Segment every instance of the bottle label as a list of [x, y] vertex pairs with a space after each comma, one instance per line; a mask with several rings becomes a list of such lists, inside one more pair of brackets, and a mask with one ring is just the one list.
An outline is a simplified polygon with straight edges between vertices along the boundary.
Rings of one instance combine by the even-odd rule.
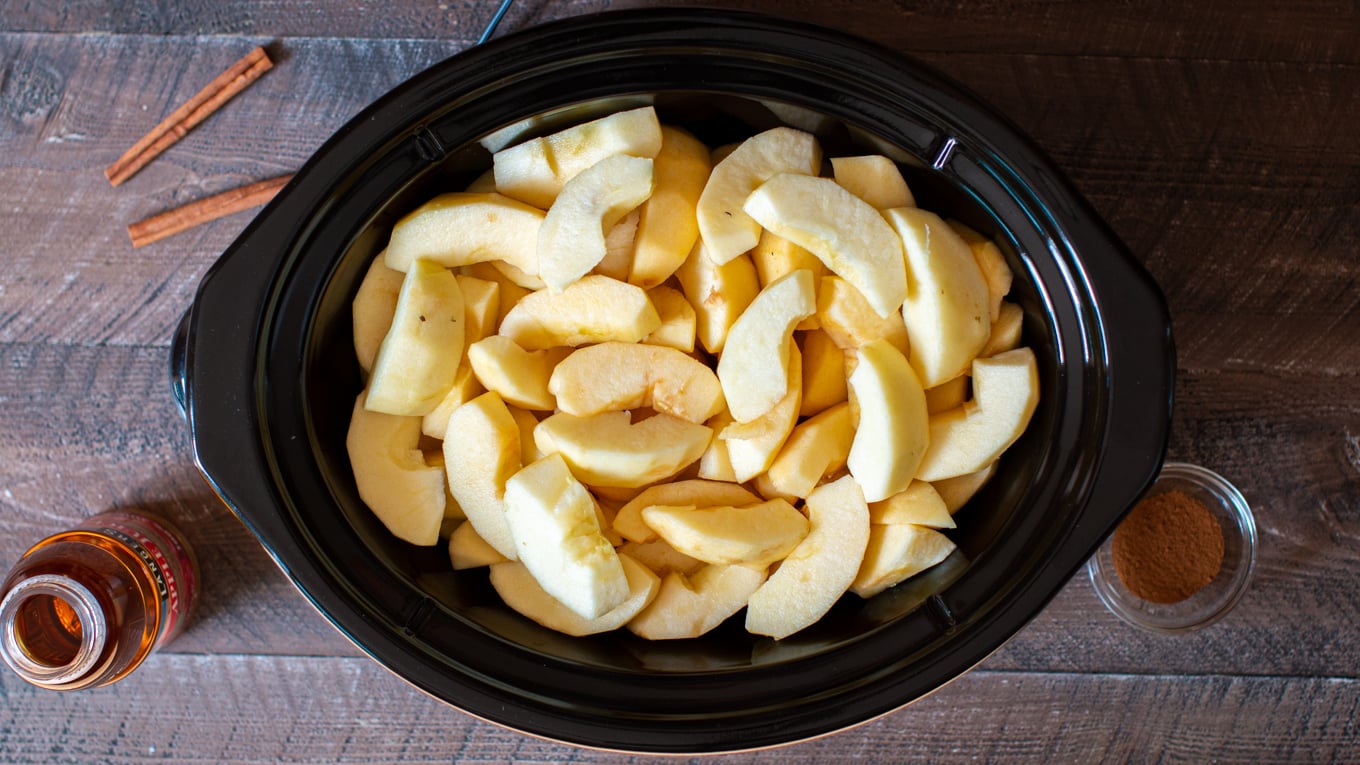
[[195, 565], [191, 554], [179, 537], [156, 519], [143, 515], [120, 511], [107, 511], [90, 518], [81, 528], [108, 535], [127, 546], [143, 561], [150, 573], [159, 594], [161, 627], [154, 648], [159, 648], [174, 638], [182, 630], [196, 595]]

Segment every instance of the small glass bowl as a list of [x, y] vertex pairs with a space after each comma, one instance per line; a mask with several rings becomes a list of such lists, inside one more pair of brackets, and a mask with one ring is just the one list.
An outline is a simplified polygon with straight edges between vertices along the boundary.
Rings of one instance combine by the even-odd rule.
[[1201, 467], [1185, 463], [1166, 462], [1147, 497], [1177, 489], [1203, 502], [1214, 514], [1222, 528], [1224, 539], [1224, 555], [1222, 567], [1214, 580], [1189, 598], [1175, 603], [1155, 603], [1139, 598], [1126, 588], [1115, 570], [1111, 551], [1113, 533], [1088, 562], [1087, 571], [1095, 592], [1110, 611], [1129, 624], [1156, 632], [1179, 633], [1201, 628], [1218, 620], [1234, 607], [1246, 590], [1253, 569], [1257, 542], [1257, 535], [1252, 509], [1237, 489], [1220, 475]]

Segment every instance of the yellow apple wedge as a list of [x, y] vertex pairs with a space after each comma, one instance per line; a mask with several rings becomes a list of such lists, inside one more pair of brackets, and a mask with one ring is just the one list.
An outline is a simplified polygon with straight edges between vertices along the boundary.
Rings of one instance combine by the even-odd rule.
[[605, 233], [605, 256], [591, 272], [622, 281], [627, 281], [632, 262], [638, 223], [640, 217], [639, 208], [633, 208]]
[[653, 164], [651, 159], [617, 154], [602, 160], [579, 173], [565, 184], [549, 209], [539, 230], [537, 252], [538, 274], [550, 290], [559, 291], [594, 269], [606, 257], [606, 234], [628, 213], [648, 198], [653, 191]]
[[694, 351], [697, 334], [697, 313], [682, 292], [665, 285], [650, 288], [646, 293], [656, 309], [661, 322], [657, 329], [643, 339], [643, 343], [674, 348], [688, 354]]
[[906, 358], [886, 340], [875, 340], [858, 349], [858, 363], [849, 378], [851, 398], [858, 410], [856, 430], [847, 460], [849, 471], [862, 488], [867, 501], [876, 502], [906, 489], [915, 475], [928, 446], [928, 416], [924, 392]]
[[774, 499], [752, 505], [695, 507], [691, 506], [653, 505], [642, 509], [642, 520], [676, 550], [709, 564], [738, 564], [762, 567], [785, 557], [808, 534], [808, 520], [788, 502], [782, 499]]
[[998, 320], [1001, 302], [1009, 293], [1013, 280], [1013, 273], [1000, 250], [995, 243], [973, 229], [955, 220], [948, 220], [948, 225], [968, 244], [988, 286], [990, 310], [990, 320], [994, 323]]
[[470, 345], [467, 350], [468, 361], [481, 384], [488, 390], [495, 391], [508, 404], [526, 409], [540, 411], [553, 411], [558, 404], [549, 388], [549, 381], [557, 365], [573, 351], [569, 347], [558, 347], [528, 352], [504, 335], [492, 335]]
[[679, 128], [662, 125], [662, 146], [654, 158], [655, 187], [650, 198], [641, 205], [628, 281], [648, 290], [665, 282], [688, 256], [700, 235], [695, 210], [711, 171], [707, 146]]
[[636, 286], [600, 275], [587, 275], [558, 292], [545, 289], [527, 294], [506, 314], [500, 325], [500, 333], [527, 350], [539, 350], [560, 346], [576, 346], [607, 341], [638, 342], [660, 326], [660, 317], [644, 291]]
[[845, 353], [836, 344], [827, 333], [819, 329], [805, 332], [802, 336], [802, 398], [798, 415], [806, 417], [814, 415], [848, 399], [846, 363]]
[[739, 484], [701, 479], [690, 479], [649, 486], [621, 507], [613, 520], [614, 530], [627, 539], [641, 543], [657, 540], [656, 532], [643, 522], [641, 513], [644, 508], [654, 505], [684, 505], [703, 506], [726, 505], [738, 506], [757, 503], [760, 499]]
[[992, 323], [987, 343], [979, 352], [978, 356], [984, 358], [1018, 348], [1022, 342], [1023, 322], [1023, 310], [1016, 304], [1003, 300], [998, 310], [998, 318]]
[[499, 283], [455, 272], [455, 277], [464, 300], [465, 315], [464, 348], [494, 333], [499, 322], [501, 289]]
[[390, 328], [405, 274], [387, 267], [380, 253], [372, 262], [361, 282], [352, 304], [352, 324], [356, 356], [362, 370], [366, 373], [370, 372], [381, 344]]
[[528, 274], [536, 275], [538, 271], [537, 253], [538, 233], [545, 215], [542, 210], [495, 193], [453, 192], [436, 197], [400, 219], [394, 227], [385, 253], [385, 263], [390, 268], [404, 272], [417, 260], [428, 260], [447, 267], [455, 267], [496, 260], [503, 261]]
[[902, 311], [910, 341], [910, 361], [924, 387], [933, 387], [967, 371], [968, 365], [986, 343], [990, 329], [987, 285], [967, 244], [935, 214], [914, 208], [894, 208], [883, 213], [902, 239], [909, 274], [909, 290]]
[[613, 608], [593, 618], [585, 618], [559, 601], [545, 590], [524, 563], [517, 561], [493, 564], [490, 569], [489, 579], [494, 589], [512, 609], [543, 626], [571, 636], [584, 636], [610, 631], [624, 626], [652, 602], [660, 588], [660, 578], [643, 565], [621, 552], [618, 556], [627, 584], [627, 597]]
[[470, 522], [464, 521], [455, 528], [449, 538], [449, 554], [452, 565], [455, 570], [484, 567], [508, 560], [481, 537]]
[[980, 470], [951, 478], [936, 480], [931, 483], [944, 502], [948, 511], [951, 515], [957, 512], [988, 482], [995, 473], [997, 468], [997, 462], [992, 462]]
[[443, 450], [449, 489], [480, 536], [499, 553], [509, 559], [516, 558], [517, 552], [507, 519], [504, 496], [506, 483], [521, 467], [520, 429], [498, 394], [489, 391], [456, 408], [450, 415]]
[[831, 179], [788, 173], [774, 176], [753, 191], [742, 208], [765, 228], [813, 253], [833, 272], [858, 289], [879, 316], [888, 317], [900, 308], [907, 294], [907, 279], [902, 250], [902, 242], [877, 209], [847, 191]]
[[934, 566], [949, 556], [956, 547], [955, 543], [939, 531], [925, 526], [908, 524], [875, 525], [871, 526], [870, 534], [863, 561], [850, 590], [861, 597], [868, 598]]
[[457, 268], [460, 274], [496, 284], [498, 296], [498, 309], [493, 327], [498, 327], [500, 323], [513, 307], [525, 296], [533, 291], [517, 284], [499, 269], [489, 262], [483, 262]]
[[885, 339], [905, 355], [909, 352], [910, 345], [907, 330], [901, 316], [896, 311], [887, 317], [882, 317], [872, 308], [859, 290], [842, 278], [835, 276], [823, 276], [817, 294], [817, 312], [818, 326], [830, 336], [839, 348], [852, 350], [874, 339]]
[[719, 353], [723, 348], [732, 325], [755, 298], [761, 289], [756, 270], [749, 256], [742, 254], [719, 266], [708, 254], [701, 240], [674, 274], [696, 313], [696, 338], [709, 353]]
[[914, 479], [906, 489], [886, 499], [869, 504], [871, 524], [911, 524], [939, 528], [956, 528], [951, 513], [944, 499], [932, 484]]
[[628, 412], [606, 412], [582, 418], [560, 411], [542, 421], [535, 430], [536, 445], [546, 454], [560, 453], [577, 477], [593, 486], [632, 488], [641, 487], [674, 475], [700, 457], [711, 439], [712, 431], [708, 427], [664, 414], [657, 414], [633, 424]]
[[928, 413], [932, 415], [962, 405], [967, 399], [971, 381], [967, 375], [961, 375], [929, 388], [925, 389]]
[[837, 157], [831, 159], [834, 180], [845, 189], [877, 209], [881, 210], [899, 207], [915, 207], [914, 198], [896, 163], [884, 155], [866, 155], [849, 157]]
[[786, 393], [774, 406], [757, 418], [746, 422], [733, 422], [723, 427], [715, 440], [721, 441], [725, 449], [725, 460], [732, 472], [732, 481], [745, 482], [765, 472], [775, 460], [797, 423], [802, 391], [802, 367], [801, 354], [794, 343], [790, 342], [790, 353], [786, 382]]
[[454, 384], [433, 409], [422, 417], [422, 432], [433, 438], [442, 440], [445, 436], [450, 414], [461, 405], [486, 392], [465, 356], [455, 375]]
[[703, 562], [677, 551], [660, 538], [644, 543], [627, 540], [617, 548], [621, 554], [626, 554], [645, 566], [659, 577], [663, 577], [672, 572], [690, 574], [707, 565]]
[[788, 391], [787, 369], [795, 324], [815, 312], [813, 277], [810, 271], [798, 269], [762, 290], [732, 326], [717, 366], [717, 373], [732, 416], [739, 422], [748, 422], [768, 412]]
[[621, 605], [630, 595], [629, 583], [618, 554], [601, 532], [594, 498], [574, 476], [560, 455], [550, 455], [519, 470], [506, 483], [504, 498], [505, 516], [520, 560], [545, 592], [583, 619], [595, 619]]
[[848, 401], [825, 410], [797, 425], [766, 472], [770, 486], [782, 496], [805, 498], [824, 477], [845, 466], [855, 432], [855, 426]]
[[698, 637], [710, 631], [744, 608], [750, 596], [766, 579], [765, 569], [738, 565], [707, 565], [690, 574], [674, 571], [666, 574], [652, 603], [629, 622], [626, 627], [638, 636], [651, 640], [685, 639]]
[[974, 400], [961, 407], [932, 416], [929, 420], [929, 446], [915, 476], [924, 481], [936, 481], [975, 472], [995, 461], [1024, 431], [1038, 403], [1039, 385], [1036, 359], [1031, 349], [1024, 347], [973, 362]]
[[624, 155], [649, 158], [656, 156], [663, 144], [660, 124], [651, 106], [616, 113], [497, 151], [493, 156], [493, 167], [497, 190], [501, 193], [545, 210], [550, 208], [565, 185], [578, 174], [611, 155]]
[[807, 627], [820, 619], [847, 590], [858, 573], [868, 542], [870, 531], [868, 508], [861, 491], [852, 477], [847, 476], [817, 488], [807, 499], [806, 504], [810, 525], [808, 535], [781, 563], [778, 569], [749, 597], [745, 626], [749, 632], [781, 639]]
[[723, 393], [717, 377], [708, 366], [673, 348], [646, 344], [607, 342], [577, 349], [556, 366], [547, 385], [560, 410], [576, 416], [587, 416], [606, 411], [627, 410], [645, 407], [695, 423], [703, 423], [723, 409]]
[[762, 224], [753, 219], [743, 208], [743, 203], [754, 190], [768, 179], [779, 174], [815, 175], [821, 167], [821, 150], [812, 134], [786, 127], [777, 127], [758, 134], [742, 142], [731, 153], [715, 164], [697, 204], [696, 212], [700, 234], [708, 255], [716, 264], [724, 264], [753, 248], [758, 243]]
[[464, 301], [456, 279], [451, 271], [432, 262], [421, 260], [411, 265], [404, 278], [391, 326], [379, 349], [370, 377], [366, 406], [373, 411], [399, 415], [423, 415], [434, 409], [453, 385], [463, 354], [465, 318]]
[[421, 435], [419, 417], [390, 415], [371, 411], [365, 405], [365, 394], [361, 393], [356, 400], [348, 430], [346, 444], [359, 496], [391, 533], [404, 541], [425, 546], [437, 544], [445, 505], [444, 477], [441, 468], [427, 464], [418, 446]]

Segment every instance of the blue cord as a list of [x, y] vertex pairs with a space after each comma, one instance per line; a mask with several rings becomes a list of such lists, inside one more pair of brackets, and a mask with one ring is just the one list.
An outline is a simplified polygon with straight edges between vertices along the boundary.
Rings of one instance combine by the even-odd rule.
[[506, 13], [513, 1], [514, 0], [502, 0], [501, 4], [478, 41], [478, 45], [482, 44], [491, 38], [500, 22]]

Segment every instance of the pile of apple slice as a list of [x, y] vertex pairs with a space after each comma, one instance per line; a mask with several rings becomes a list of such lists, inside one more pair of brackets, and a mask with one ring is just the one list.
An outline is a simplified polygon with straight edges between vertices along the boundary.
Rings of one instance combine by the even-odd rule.
[[355, 348], [368, 385], [355, 402], [347, 443], [359, 494], [394, 536], [421, 546], [447, 541], [454, 569], [489, 567], [489, 580], [509, 606], [543, 625], [577, 636], [624, 627], [650, 640], [697, 637], [744, 609], [747, 630], [780, 639], [817, 622], [846, 591], [867, 598], [941, 562], [952, 552], [952, 514], [992, 475], [998, 456], [1023, 433], [1038, 401], [1035, 355], [1021, 344], [1021, 309], [1006, 300], [1012, 275], [995, 243], [918, 207], [896, 164], [881, 155], [824, 159], [814, 135], [782, 126], [713, 150], [682, 130], [661, 124], [651, 107], [621, 112], [496, 151], [493, 168], [463, 191], [437, 196], [399, 221], [360, 285], [353, 306]]

